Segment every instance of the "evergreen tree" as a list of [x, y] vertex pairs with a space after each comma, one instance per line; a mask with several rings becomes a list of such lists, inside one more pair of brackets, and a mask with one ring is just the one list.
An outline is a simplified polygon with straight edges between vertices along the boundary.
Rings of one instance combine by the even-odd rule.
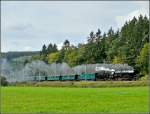
[[63, 44], [63, 48], [64, 50], [68, 50], [70, 46], [70, 42], [67, 40], [65, 40]]
[[100, 29], [98, 29], [98, 31], [96, 33], [96, 37], [95, 40], [96, 38], [96, 43], [99, 43], [100, 42], [102, 38]]
[[57, 46], [55, 43], [53, 46], [53, 52], [57, 52], [58, 51]]
[[52, 52], [57, 52], [58, 51], [57, 46], [55, 43], [54, 45], [50, 43], [48, 46], [47, 50], [47, 54], [54, 53]]
[[52, 51], [53, 53], [53, 45], [50, 43], [48, 46], [47, 50], [47, 54], [51, 53]]
[[41, 54], [44, 55], [48, 54], [47, 53], [47, 48], [45, 44], [44, 44], [42, 48]]
[[93, 31], [92, 30], [88, 38], [88, 43], [93, 43], [95, 40], [95, 35]]

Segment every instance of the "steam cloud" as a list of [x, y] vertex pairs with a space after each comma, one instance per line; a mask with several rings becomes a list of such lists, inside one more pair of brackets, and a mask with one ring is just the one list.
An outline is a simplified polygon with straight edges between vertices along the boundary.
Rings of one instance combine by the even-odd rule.
[[134, 69], [126, 64], [119, 64], [115, 65], [111, 64], [97, 64], [79, 65], [72, 68], [66, 63], [53, 63], [49, 65], [44, 62], [39, 60], [33, 61], [31, 63], [27, 63], [25, 66], [22, 62], [22, 64], [17, 64], [17, 62], [13, 63], [13, 65], [6, 59], [0, 59], [1, 69], [1, 76], [5, 76], [9, 82], [19, 82], [28, 81], [32, 81], [34, 80], [36, 76], [60, 76], [73, 75], [77, 74], [79, 75], [83, 73], [95, 73], [95, 68], [103, 69], [112, 70], [112, 69], [116, 72], [121, 72], [125, 71], [126, 72], [133, 71]]

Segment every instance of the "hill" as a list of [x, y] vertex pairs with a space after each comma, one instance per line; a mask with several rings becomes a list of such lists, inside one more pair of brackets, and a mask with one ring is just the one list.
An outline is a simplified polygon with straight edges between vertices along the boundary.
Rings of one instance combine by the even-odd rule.
[[36, 55], [40, 53], [40, 51], [13, 51], [9, 52], [5, 52], [7, 53], [3, 52], [1, 53], [1, 57], [4, 58], [6, 58], [8, 60], [12, 60], [12, 59], [24, 56], [29, 56]]

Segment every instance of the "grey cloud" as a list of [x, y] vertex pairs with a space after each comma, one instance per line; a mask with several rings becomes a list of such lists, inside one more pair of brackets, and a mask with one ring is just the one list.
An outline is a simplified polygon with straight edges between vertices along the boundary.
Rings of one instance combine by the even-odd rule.
[[58, 1], [57, 2], [51, 1], [32, 1], [28, 2], [26, 1], [18, 2], [20, 1], [12, 2], [6, 2], [2, 1], [2, 16], [1, 14], [2, 19], [2, 23], [1, 27], [2, 31], [2, 43], [7, 45], [9, 47], [3, 46], [2, 50], [7, 51], [10, 49], [15, 50], [19, 48], [13, 46], [12, 43], [14, 41], [20, 43], [19, 49], [22, 50], [26, 47], [32, 47], [33, 50], [39, 50], [44, 43], [47, 44], [50, 42], [58, 44], [61, 44], [65, 39], [69, 39], [72, 43], [76, 44], [80, 42], [84, 43], [90, 31], [92, 30], [96, 31], [99, 27], [103, 32], [107, 32], [111, 25], [116, 29], [118, 26], [116, 20], [116, 16], [126, 15], [133, 11], [138, 9], [139, 5], [136, 3], [127, 1], [121, 2], [123, 1], [106, 1], [108, 2], [102, 1], [97, 2], [89, 1], [84, 2], [70, 1], [62, 1], [64, 2]]
[[25, 31], [32, 30], [33, 29], [33, 25], [31, 24], [18, 24], [20, 25], [15, 25], [10, 27], [9, 29], [13, 31]]

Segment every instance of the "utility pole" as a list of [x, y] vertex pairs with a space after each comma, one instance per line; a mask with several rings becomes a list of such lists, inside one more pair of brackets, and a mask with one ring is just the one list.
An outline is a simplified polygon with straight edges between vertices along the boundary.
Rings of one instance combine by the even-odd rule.
[[56, 68], [57, 70], [56, 60], [55, 63], [55, 77], [57, 73]]
[[25, 81], [24, 78], [24, 68], [23, 71], [23, 81]]
[[87, 65], [86, 67], [87, 64], [85, 64], [85, 82], [86, 80], [87, 68], [86, 69]]
[[40, 70], [39, 72], [39, 83], [40, 81]]

